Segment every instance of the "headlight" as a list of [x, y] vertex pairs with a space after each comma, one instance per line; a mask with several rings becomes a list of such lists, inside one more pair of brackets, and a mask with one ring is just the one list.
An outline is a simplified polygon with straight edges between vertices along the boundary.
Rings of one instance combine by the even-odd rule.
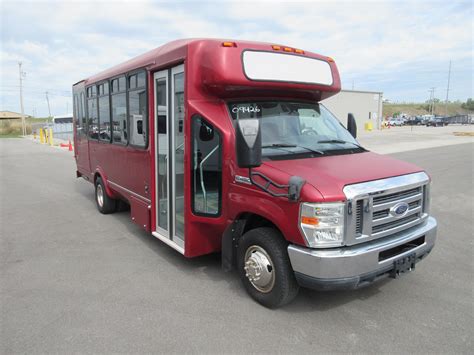
[[308, 246], [313, 248], [343, 246], [344, 226], [344, 215], [345, 203], [302, 203], [300, 209], [300, 226]]

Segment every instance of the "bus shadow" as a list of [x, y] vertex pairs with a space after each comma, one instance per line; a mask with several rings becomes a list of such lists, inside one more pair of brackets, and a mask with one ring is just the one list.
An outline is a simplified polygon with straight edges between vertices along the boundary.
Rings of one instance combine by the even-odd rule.
[[[224, 272], [221, 268], [221, 257], [219, 253], [210, 254], [193, 258], [186, 258], [150, 234], [131, 223], [129, 219], [129, 211], [118, 213], [124, 217], [122, 220], [129, 232], [135, 235], [161, 258], [172, 264], [185, 274], [190, 275], [199, 271], [203, 273], [212, 281], [224, 281], [231, 290], [235, 292], [236, 297], [248, 297], [249, 302], [254, 302], [246, 293], [241, 283], [236, 271], [230, 272]], [[279, 311], [292, 313], [311, 312], [322, 312], [337, 308], [353, 302], [369, 299], [381, 292], [380, 288], [388, 282], [388, 279], [384, 279], [375, 284], [358, 290], [338, 291], [315, 291], [308, 289], [300, 288], [299, 293], [294, 301], [278, 310]]]
[[[210, 254], [193, 258], [186, 258], [176, 251], [152, 235], [133, 223], [130, 218], [130, 211], [127, 205], [122, 205], [117, 212], [110, 216], [123, 226], [130, 234], [134, 236], [148, 247], [160, 258], [165, 260], [173, 265], [186, 275], [191, 275], [197, 272], [204, 273], [211, 281], [222, 281], [226, 282], [230, 290], [234, 291], [236, 296], [240, 298], [248, 297], [249, 302], [254, 302], [247, 296], [238, 276], [237, 272], [224, 272], [221, 268], [221, 257], [219, 253]], [[322, 312], [337, 308], [353, 302], [368, 299], [382, 292], [380, 288], [387, 283], [390, 279], [384, 279], [375, 284], [358, 290], [340, 291], [327, 291], [323, 292], [300, 288], [298, 296], [289, 304], [275, 311], [292, 313], [311, 312]], [[84, 197], [91, 200], [91, 204], [94, 204], [94, 193], [88, 189], [78, 188], [76, 191]]]

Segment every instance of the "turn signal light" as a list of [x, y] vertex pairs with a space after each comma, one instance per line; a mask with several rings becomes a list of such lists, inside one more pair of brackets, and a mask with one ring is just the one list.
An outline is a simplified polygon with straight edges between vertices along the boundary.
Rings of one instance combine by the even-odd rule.
[[234, 42], [223, 42], [222, 45], [224, 47], [237, 47], [236, 43]]
[[311, 225], [318, 225], [319, 223], [318, 219], [314, 217], [301, 216], [301, 222], [302, 224]]

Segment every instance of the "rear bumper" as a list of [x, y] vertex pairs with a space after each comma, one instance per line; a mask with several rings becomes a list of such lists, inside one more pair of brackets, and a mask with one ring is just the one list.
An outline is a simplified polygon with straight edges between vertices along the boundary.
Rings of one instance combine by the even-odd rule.
[[288, 253], [297, 281], [301, 286], [318, 290], [355, 289], [368, 285], [373, 282], [389, 276], [394, 268], [394, 261], [415, 252], [417, 262], [424, 258], [433, 248], [436, 240], [437, 224], [435, 218], [429, 217], [424, 223], [386, 238], [348, 247], [325, 249], [311, 249], [293, 245], [288, 246]]

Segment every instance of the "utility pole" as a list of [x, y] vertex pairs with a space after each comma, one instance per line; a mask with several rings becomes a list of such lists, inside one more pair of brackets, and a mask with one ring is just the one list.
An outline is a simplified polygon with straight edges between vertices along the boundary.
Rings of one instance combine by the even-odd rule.
[[447, 109], [448, 103], [449, 93], [450, 83], [451, 65], [451, 61], [450, 59], [449, 66], [448, 75], [447, 88], [446, 93], [445, 110], [445, 116], [448, 116], [448, 107]]
[[23, 78], [26, 74], [26, 73], [22, 71], [22, 62], [18, 62], [19, 68], [20, 91], [20, 103], [21, 111], [22, 131], [22, 135], [25, 136], [26, 134], [26, 125], [24, 112], [23, 95], [23, 90], [22, 86]]
[[433, 88], [429, 88], [431, 89], [429, 90], [431, 94], [430, 95], [430, 111], [429, 109], [430, 114], [433, 114], [434, 112], [434, 97], [435, 87], [431, 87]]
[[45, 93], [48, 107], [49, 117], [51, 120], [51, 113], [49, 99], [47, 90]]

